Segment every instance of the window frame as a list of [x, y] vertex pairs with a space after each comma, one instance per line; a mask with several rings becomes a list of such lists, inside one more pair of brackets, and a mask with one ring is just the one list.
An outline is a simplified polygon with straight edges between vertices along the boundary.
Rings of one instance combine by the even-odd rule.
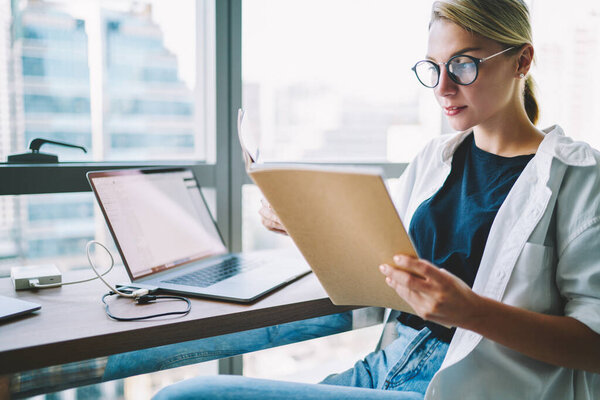
[[[170, 160], [149, 162], [61, 162], [54, 164], [28, 164], [0, 163], [0, 195], [22, 195], [56, 193], [87, 192], [91, 191], [85, 175], [88, 171], [128, 168], [165, 167], [175, 166], [191, 168], [201, 186], [215, 188], [217, 195], [217, 223], [228, 246], [231, 251], [241, 251], [242, 245], [241, 229], [242, 221], [242, 185], [253, 183], [245, 172], [240, 149], [237, 142], [237, 110], [242, 105], [242, 28], [242, 0], [217, 0], [215, 4], [215, 65], [216, 105], [216, 156], [214, 162]], [[406, 163], [318, 163], [326, 165], [349, 165], [376, 166], [382, 168], [385, 177], [398, 177], [406, 167]], [[196, 0], [199, 10], [206, 8], [205, 0]], [[209, 148], [206, 152], [214, 151]]]
[[[198, 161], [164, 160], [152, 162], [61, 162], [54, 164], [28, 164], [0, 163], [0, 195], [24, 195], [54, 193], [91, 192], [85, 173], [92, 171], [112, 169], [175, 166], [191, 168], [201, 186], [215, 188], [217, 200], [217, 224], [230, 251], [237, 252], [242, 250], [242, 185], [253, 184], [245, 171], [240, 148], [237, 141], [237, 111], [242, 104], [242, 0], [215, 0], [215, 109], [215, 125], [216, 139], [212, 150], [208, 140], [207, 161]], [[358, 163], [354, 164], [322, 163], [328, 165], [352, 165], [377, 166], [382, 168], [385, 177], [399, 177], [407, 163]], [[218, 372], [242, 374], [242, 356], [220, 360]], [[207, 5], [203, 0], [196, 0], [199, 10]]]

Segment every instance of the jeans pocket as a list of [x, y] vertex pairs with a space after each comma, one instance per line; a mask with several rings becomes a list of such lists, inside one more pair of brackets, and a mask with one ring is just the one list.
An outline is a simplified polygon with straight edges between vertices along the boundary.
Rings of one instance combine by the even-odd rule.
[[403, 356], [389, 372], [386, 378], [384, 389], [392, 390], [413, 391], [423, 393], [425, 392], [433, 375], [439, 368], [447, 350], [447, 345], [438, 339], [431, 336], [431, 331], [427, 328], [423, 328], [407, 348]]

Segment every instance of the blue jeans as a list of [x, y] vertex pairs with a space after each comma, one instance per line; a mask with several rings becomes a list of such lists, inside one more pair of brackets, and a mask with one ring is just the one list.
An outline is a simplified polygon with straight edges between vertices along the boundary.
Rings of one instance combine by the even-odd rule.
[[319, 384], [310, 384], [286, 382], [231, 376], [201, 377], [188, 380], [166, 387], [155, 396], [154, 400], [174, 399], [178, 400], [197, 399], [266, 399], [302, 400], [307, 399], [341, 399], [349, 400], [358, 399], [423, 399], [426, 390], [435, 372], [439, 369], [448, 349], [448, 344], [432, 336], [428, 327], [418, 331], [398, 323], [399, 337], [385, 349], [368, 355], [365, 359], [357, 362], [354, 367], [342, 373], [329, 376]]
[[223, 358], [316, 338], [346, 331], [352, 329], [352, 311], [273, 326], [196, 340], [114, 355], [109, 357], [102, 380], [106, 381], [178, 367], [190, 364]]

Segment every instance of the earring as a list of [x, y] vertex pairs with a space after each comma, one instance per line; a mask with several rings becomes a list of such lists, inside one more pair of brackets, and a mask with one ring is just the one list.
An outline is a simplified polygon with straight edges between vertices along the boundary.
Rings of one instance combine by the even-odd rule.
[[522, 73], [520, 73], [519, 78], [522, 79], [526, 76]]

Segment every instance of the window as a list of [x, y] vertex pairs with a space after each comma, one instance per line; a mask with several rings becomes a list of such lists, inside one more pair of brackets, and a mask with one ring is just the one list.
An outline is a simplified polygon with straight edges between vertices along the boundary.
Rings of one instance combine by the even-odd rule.
[[[417, 2], [409, 5], [392, 0], [364, 1], [334, 1], [255, 0], [243, 2], [242, 53], [243, 105], [246, 111], [245, 129], [259, 139], [260, 154], [264, 161], [283, 161], [355, 163], [374, 162], [378, 163], [410, 161], [429, 139], [442, 133], [442, 114], [431, 92], [417, 83], [411, 68], [415, 61], [423, 58], [425, 52], [430, 4]], [[243, 188], [243, 246], [245, 250], [293, 245], [289, 239], [265, 231], [256, 212], [260, 206], [260, 192], [251, 185]]]
[[[79, 193], [44, 194], [21, 196], [0, 196], [0, 278], [10, 275], [10, 267], [17, 265], [37, 265], [51, 263], [56, 265], [61, 271], [66, 272], [72, 269], [90, 269], [85, 252], [85, 246], [89, 240], [98, 240], [110, 249], [117, 264], [121, 263], [120, 258], [100, 210], [95, 201], [91, 192]], [[216, 193], [214, 188], [202, 188], [203, 195], [207, 202], [212, 213], [216, 216]], [[98, 265], [101, 270], [108, 265], [108, 259]]]
[[[395, 0], [246, 0], [178, 0], [176, 8], [169, 0], [0, 0], [0, 162], [10, 154], [23, 152], [32, 138], [41, 137], [85, 146], [89, 152], [46, 145], [42, 151], [59, 154], [62, 164], [52, 167], [0, 165], [0, 275], [7, 276], [10, 265], [52, 262], [67, 269], [86, 265], [83, 244], [91, 237], [111, 243], [104, 223], [82, 177], [86, 169], [117, 168], [134, 165], [191, 164], [205, 190], [224, 237], [232, 250], [292, 246], [291, 239], [265, 231], [258, 216], [260, 193], [245, 176], [235, 139], [235, 110], [242, 105], [246, 110], [246, 128], [262, 135], [260, 146], [263, 160], [338, 163], [376, 163], [384, 167], [388, 178], [398, 177], [404, 166], [429, 139], [448, 129], [431, 92], [418, 84], [409, 68], [425, 54], [430, 2], [399, 2]], [[560, 122], [568, 135], [600, 146], [600, 136], [594, 134], [598, 119], [600, 80], [594, 70], [600, 53], [600, 9], [594, 0], [565, 3], [556, 0], [530, 1], [538, 63], [532, 74], [538, 82], [542, 127]], [[255, 354], [248, 358], [250, 376], [265, 376], [266, 361]], [[288, 363], [281, 375], [293, 376], [301, 367]], [[338, 339], [341, 348], [353, 347], [352, 338]], [[319, 353], [323, 346], [317, 343], [301, 348]], [[131, 384], [141, 393], [144, 375]], [[298, 356], [298, 349], [288, 352], [285, 362]]]
[[[442, 114], [431, 92], [417, 83], [411, 66], [425, 55], [430, 4], [413, 2], [409, 5], [392, 0], [364, 1], [330, 0], [326, 1], [252, 0], [243, 2], [242, 17], [242, 67], [243, 105], [246, 112], [244, 129], [260, 138], [258, 144], [263, 161], [349, 163], [375, 163], [391, 168], [390, 162], [408, 162], [427, 141], [441, 133]], [[316, 382], [331, 373], [351, 367], [356, 360], [375, 348], [380, 327], [371, 327], [334, 336], [244, 355], [244, 374], [253, 377], [283, 379], [306, 382]], [[242, 191], [242, 242], [244, 250], [294, 246], [290, 238], [267, 231], [261, 224], [259, 214], [261, 193], [255, 185], [245, 184]], [[397, 177], [403, 169], [387, 169], [388, 177]]]
[[[216, 157], [217, 130], [216, 99], [225, 95], [216, 93], [216, 26], [228, 26], [229, 3], [221, 2], [218, 19], [215, 0], [180, 0], [175, 8], [168, 0], [123, 1], [105, 0], [0, 0], [0, 163], [10, 154], [24, 152], [31, 139], [38, 137], [86, 146], [88, 152], [45, 144], [41, 151], [58, 154], [61, 163], [56, 165], [0, 165], [0, 276], [6, 277], [12, 265], [55, 263], [69, 280], [68, 269], [88, 267], [84, 244], [90, 239], [102, 240], [118, 255], [85, 179], [88, 170], [139, 166], [179, 165], [191, 167], [202, 185], [204, 195], [227, 236], [230, 210], [228, 182], [220, 177], [228, 173], [229, 153]], [[151, 396], [160, 386], [199, 374], [216, 373], [217, 361], [124, 380], [74, 389], [44, 398], [133, 398], [141, 393]], [[222, 48], [229, 46], [229, 37], [222, 39]]]
[[[180, 162], [186, 159], [193, 163], [215, 160], [214, 2], [207, 0], [184, 0], [174, 9], [167, 0], [82, 2], [71, 0], [22, 0], [16, 1], [0, 0], [0, 144], [0, 157], [24, 152], [30, 141], [37, 137], [84, 146], [89, 152], [46, 144], [41, 151], [58, 154], [61, 162], [87, 162], [88, 168], [102, 169], [104, 164], [93, 165], [91, 161], [133, 162]], [[27, 177], [15, 175], [5, 169], [8, 186], [32, 179], [30, 195], [0, 197], [0, 211], [4, 215], [0, 224], [0, 276], [7, 276], [10, 266], [47, 263], [55, 263], [62, 271], [87, 266], [84, 243], [93, 238], [113, 244], [91, 193], [36, 194], [54, 190], [69, 192], [88, 189], [84, 176], [85, 168], [68, 177], [58, 169], [46, 179], [36, 177], [35, 164], [14, 171], [27, 172]], [[76, 175], [81, 184], [68, 183]], [[214, 184], [214, 178], [200, 183], [207, 185]], [[50, 190], [38, 189], [45, 184], [50, 185]]]
[[326, 1], [255, 0], [243, 2], [243, 100], [248, 130], [261, 132], [260, 149], [264, 160], [274, 161], [335, 162], [408, 162], [429, 139], [440, 134], [442, 118], [441, 112], [430, 91], [417, 84], [411, 66], [425, 55], [430, 4], [426, 2], [400, 2], [392, 0], [360, 1], [330, 0]]
[[118, 2], [107, 0], [83, 3], [71, 0], [40, 1], [19, 0], [9, 9], [12, 16], [12, 40], [5, 40], [13, 53], [8, 67], [13, 73], [12, 90], [14, 135], [9, 147], [11, 153], [22, 152], [33, 138], [39, 137], [76, 144], [87, 148], [89, 153], [53, 148], [60, 156], [60, 161], [109, 161], [184, 159], [204, 160], [207, 156], [207, 143], [213, 141], [207, 100], [214, 96], [207, 81], [212, 72], [206, 27], [207, 16], [203, 16], [202, 1], [182, 0], [173, 8], [167, 0], [127, 1]]
[[600, 62], [600, 4], [593, 0], [585, 0], [569, 3], [553, 0], [530, 1], [535, 48], [537, 61], [531, 73], [538, 85], [537, 98], [540, 104], [540, 122], [537, 127], [543, 128], [556, 124], [562, 125], [566, 135], [589, 143], [596, 148], [600, 148], [600, 136], [597, 132], [600, 125], [600, 78], [597, 72], [597, 66]]

